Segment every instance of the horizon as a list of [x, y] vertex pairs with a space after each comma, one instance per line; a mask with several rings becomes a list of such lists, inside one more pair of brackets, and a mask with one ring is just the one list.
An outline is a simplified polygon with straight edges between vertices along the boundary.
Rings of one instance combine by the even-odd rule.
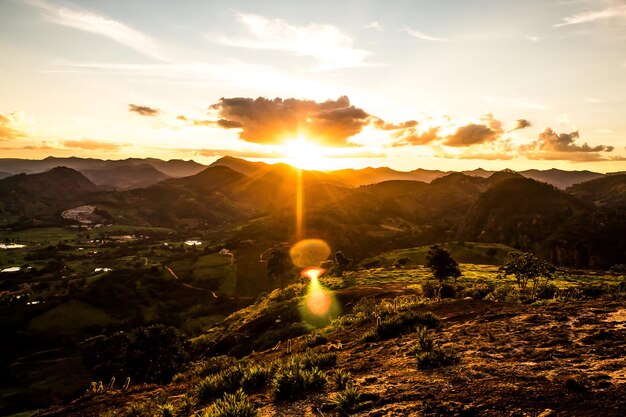
[[0, 154], [6, 158], [80, 157], [191, 159], [207, 165], [225, 154], [268, 163], [283, 162], [306, 169], [329, 170], [386, 166], [402, 172], [416, 168], [461, 171], [482, 167], [488, 170], [560, 169], [617, 172], [626, 170], [626, 98], [626, 63], [622, 53], [625, 43], [626, 5], [616, 0], [560, 2], [532, 1], [521, 4], [482, 1], [469, 6], [463, 2], [399, 1], [391, 9], [382, 2], [345, 2], [340, 6], [325, 1], [313, 4], [276, 1], [252, 4], [241, 1], [218, 3], [117, 2], [37, 0], [15, 0], [0, 3], [0, 53], [9, 58], [0, 64], [2, 96], [0, 100]]
[[[331, 172], [346, 170], [351, 170], [382, 169], [387, 168], [399, 173], [408, 173], [421, 170], [426, 171], [448, 173], [464, 173], [478, 171], [492, 172], [492, 173], [508, 171], [518, 173], [535, 170], [541, 172], [545, 172], [553, 170], [567, 172], [588, 172], [606, 175], [622, 174], [626, 171], [607, 171], [583, 169], [566, 169], [552, 168], [542, 169], [530, 168], [523, 170], [514, 170], [507, 167], [500, 169], [487, 169], [481, 166], [478, 166], [474, 168], [458, 170], [452, 169], [447, 170], [435, 169], [428, 169], [421, 167], [417, 167], [409, 170], [395, 169], [389, 166], [366, 166], [358, 168], [346, 167], [348, 168], [324, 169], [313, 169], [301, 168], [286, 161], [274, 159], [269, 161], [259, 160], [229, 155], [218, 157], [210, 163], [204, 164], [194, 159], [182, 159], [178, 158], [166, 159], [151, 157], [140, 158], [136, 157], [129, 157], [121, 159], [111, 159], [91, 157], [83, 157], [75, 156], [59, 157], [50, 155], [40, 159], [16, 158], [0, 158], [0, 161], [5, 160], [40, 161], [51, 159], [73, 159], [90, 160], [108, 162], [116, 162], [130, 160], [145, 160], [154, 159], [166, 162], [193, 162], [204, 166], [208, 168], [214, 163], [227, 158], [255, 163], [263, 163], [269, 165], [286, 165], [290, 167], [304, 171]], [[78, 170], [70, 167], [60, 165], [54, 168], [62, 167]]]

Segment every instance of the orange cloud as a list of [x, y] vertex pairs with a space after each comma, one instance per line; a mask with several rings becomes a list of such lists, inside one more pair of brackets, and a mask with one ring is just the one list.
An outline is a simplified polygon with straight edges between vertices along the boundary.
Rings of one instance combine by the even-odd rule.
[[15, 119], [14, 115], [5, 115], [0, 113], [0, 140], [9, 140], [14, 139], [25, 136], [25, 134], [14, 128], [13, 125], [15, 123]]
[[121, 144], [102, 141], [93, 140], [89, 139], [83, 139], [79, 140], [70, 140], [62, 141], [63, 146], [70, 148], [89, 150], [94, 150], [117, 151], [124, 147], [128, 145], [124, 144]]
[[146, 106], [142, 106], [133, 104], [129, 104], [129, 110], [130, 112], [134, 112], [140, 115], [145, 116], [150, 116], [150, 117], [158, 115], [161, 112], [157, 109]]
[[213, 123], [224, 128], [242, 128], [238, 136], [247, 142], [265, 144], [280, 144], [290, 139], [303, 135], [323, 145], [334, 147], [350, 145], [348, 139], [361, 132], [362, 128], [370, 123], [370, 115], [362, 109], [353, 106], [345, 95], [335, 100], [329, 100], [321, 102], [291, 98], [286, 99], [276, 98], [272, 100], [262, 97], [256, 99], [239, 97], [235, 98], [223, 98], [217, 103], [209, 107], [211, 111], [217, 112], [219, 119]]

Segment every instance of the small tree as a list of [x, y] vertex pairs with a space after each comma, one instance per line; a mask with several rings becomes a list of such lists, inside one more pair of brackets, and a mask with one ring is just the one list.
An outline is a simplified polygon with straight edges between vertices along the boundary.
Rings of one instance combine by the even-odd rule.
[[278, 248], [274, 248], [270, 254], [267, 263], [267, 273], [272, 283], [278, 282], [279, 286], [281, 289], [285, 286], [289, 272], [293, 265], [289, 254], [285, 250]]
[[461, 274], [458, 264], [451, 256], [448, 251], [436, 245], [435, 246], [431, 246], [426, 256], [426, 264], [433, 274], [433, 276], [443, 284], [443, 281], [451, 277], [452, 277], [456, 280]]
[[341, 251], [337, 251], [335, 254], [335, 263], [337, 271], [337, 272], [341, 277], [345, 271], [349, 268], [352, 262], [352, 259], [347, 258]]
[[545, 279], [543, 285], [545, 286], [549, 280], [553, 279], [555, 270], [554, 266], [536, 257], [532, 253], [526, 252], [510, 252], [506, 262], [500, 269], [502, 276], [514, 275], [516, 279], [518, 287], [521, 291], [525, 291], [528, 286], [528, 282], [532, 283], [530, 298], [534, 301], [541, 283], [541, 278]]

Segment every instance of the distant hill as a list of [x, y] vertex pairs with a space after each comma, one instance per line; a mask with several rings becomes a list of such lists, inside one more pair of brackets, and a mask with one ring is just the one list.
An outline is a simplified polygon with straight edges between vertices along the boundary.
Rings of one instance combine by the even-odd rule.
[[35, 174], [20, 174], [8, 177], [0, 180], [0, 225], [8, 225], [26, 227], [41, 224], [58, 224], [60, 220], [60, 211], [78, 205], [82, 198], [98, 189], [96, 185], [76, 170], [65, 167], [57, 167], [43, 173]]
[[605, 207], [619, 209], [626, 209], [626, 174], [615, 174], [606, 176], [582, 183], [574, 185], [566, 190], [571, 194], [583, 200], [591, 203], [599, 207]]
[[15, 175], [13, 174], [8, 172], [4, 172], [0, 171], [0, 179], [2, 179], [8, 177], [12, 175]]
[[543, 182], [551, 184], [560, 189], [565, 189], [575, 184], [591, 180], [602, 177], [604, 177], [604, 174], [588, 171], [565, 171], [557, 169], [552, 169], [543, 171], [534, 169], [520, 172], [523, 176]]
[[74, 169], [78, 171], [89, 170], [103, 170], [125, 166], [150, 165], [159, 171], [170, 177], [182, 177], [196, 174], [207, 167], [192, 160], [187, 161], [181, 160], [172, 160], [166, 161], [154, 158], [130, 158], [123, 160], [108, 160], [72, 157], [66, 158], [48, 157], [42, 160], [11, 159], [9, 158], [0, 159], [0, 171], [5, 171], [13, 174], [24, 173], [30, 174], [44, 172], [58, 166], [63, 166]]
[[141, 164], [137, 165], [124, 165], [116, 167], [109, 167], [102, 169], [86, 169], [81, 171], [87, 178], [100, 187], [110, 189], [123, 190], [137, 188], [143, 188], [164, 180], [170, 177], [158, 170], [153, 166], [149, 164]]
[[37, 198], [58, 199], [75, 198], [97, 190], [96, 185], [79, 172], [73, 169], [65, 167], [56, 167], [46, 172], [37, 174], [20, 174], [8, 177], [0, 180], [0, 196], [7, 198]]

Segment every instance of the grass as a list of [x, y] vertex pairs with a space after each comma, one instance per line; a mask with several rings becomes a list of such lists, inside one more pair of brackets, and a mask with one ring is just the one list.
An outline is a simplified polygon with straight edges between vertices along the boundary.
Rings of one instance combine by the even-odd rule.
[[345, 386], [345, 388], [338, 392], [332, 397], [331, 396], [331, 401], [335, 406], [342, 414], [346, 414], [353, 410], [360, 400], [361, 396], [354, 384], [350, 383]]
[[380, 340], [385, 340], [397, 337], [414, 329], [418, 323], [429, 328], [437, 328], [440, 324], [440, 319], [430, 311], [424, 312], [418, 312], [409, 310], [395, 315], [392, 315], [382, 320], [375, 328], [364, 335], [362, 340], [365, 342], [372, 342]]
[[460, 359], [456, 351], [450, 347], [441, 347], [435, 342], [427, 328], [423, 327], [417, 328], [417, 345], [414, 351], [414, 353], [417, 363], [418, 369], [431, 369], [458, 363]]
[[257, 407], [250, 400], [242, 390], [240, 390], [232, 394], [225, 394], [224, 397], [214, 402], [211, 407], [202, 414], [203, 417], [254, 417], [258, 415]]
[[53, 308], [42, 314], [32, 319], [30, 325], [31, 330], [38, 333], [55, 334], [65, 334], [77, 332], [86, 327], [99, 325], [100, 326], [116, 323], [118, 321], [99, 309], [80, 301], [73, 300]]

